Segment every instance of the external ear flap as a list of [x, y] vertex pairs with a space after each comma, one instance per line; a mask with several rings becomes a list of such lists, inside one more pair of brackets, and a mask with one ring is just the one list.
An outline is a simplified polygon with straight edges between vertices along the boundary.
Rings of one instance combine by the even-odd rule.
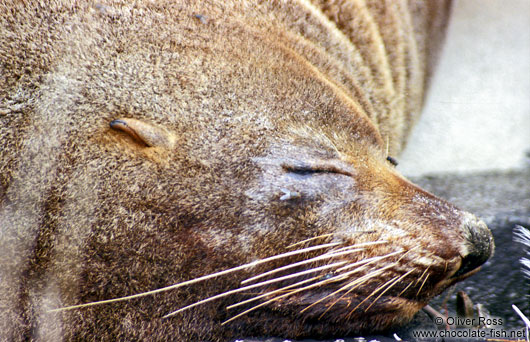
[[122, 131], [126, 133], [135, 140], [140, 143], [144, 144], [149, 147], [157, 147], [172, 148], [175, 144], [176, 138], [169, 132], [162, 128], [143, 121], [129, 118], [125, 118], [111, 121], [109, 126], [113, 129]]

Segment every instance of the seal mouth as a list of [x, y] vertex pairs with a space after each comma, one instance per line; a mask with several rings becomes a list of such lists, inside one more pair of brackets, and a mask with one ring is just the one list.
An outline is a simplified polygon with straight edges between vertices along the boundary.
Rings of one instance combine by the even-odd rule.
[[481, 266], [480, 266], [464, 273], [460, 272], [463, 269], [461, 268], [458, 270], [453, 274], [447, 278], [439, 282], [436, 287], [441, 292], [445, 289], [453, 285], [466, 279], [475, 274], [481, 270]]

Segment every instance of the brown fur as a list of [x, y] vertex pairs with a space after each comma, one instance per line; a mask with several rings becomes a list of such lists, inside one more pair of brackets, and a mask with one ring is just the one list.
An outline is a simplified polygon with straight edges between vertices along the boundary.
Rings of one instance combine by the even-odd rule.
[[[472, 273], [493, 251], [492, 237], [483, 223], [403, 179], [385, 157], [399, 152], [419, 111], [428, 73], [447, 18], [448, 5], [440, 1], [301, 1], [274, 2], [234, 1], [77, 1], [12, 1], [0, 5], [0, 340], [224, 340], [243, 335], [324, 336], [381, 331], [406, 323], [422, 306], [448, 286]], [[291, 283], [274, 284], [198, 306], [169, 318], [160, 318], [171, 311], [238, 286], [244, 278], [319, 254], [314, 252], [265, 264], [167, 292], [131, 300], [59, 312], [51, 309], [145, 292], [292, 250], [288, 245], [323, 234], [330, 234], [295, 248], [338, 241], [341, 247], [369, 241], [382, 241], [366, 250], [311, 265], [315, 267], [338, 261], [352, 263], [372, 257], [398, 254], [366, 267], [342, 281], [282, 298], [225, 325], [220, 324], [238, 312], [224, 307]], [[353, 280], [380, 269], [385, 270], [343, 296], [337, 295], [304, 311], [300, 311]], [[398, 280], [383, 291], [379, 286]], [[327, 270], [322, 279], [335, 275]]]

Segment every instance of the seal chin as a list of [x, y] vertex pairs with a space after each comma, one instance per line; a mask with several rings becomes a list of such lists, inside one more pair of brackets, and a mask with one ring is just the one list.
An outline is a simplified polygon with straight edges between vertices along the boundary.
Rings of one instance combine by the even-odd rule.
[[[379, 297], [377, 296], [361, 296], [357, 294], [353, 294], [350, 296], [344, 296], [338, 295], [326, 301], [318, 301], [328, 295], [326, 293], [314, 294], [292, 298], [278, 306], [282, 312], [291, 315], [295, 314], [304, 316], [304, 322], [316, 324], [325, 323], [333, 325], [339, 324], [346, 331], [377, 331], [382, 332], [394, 327], [408, 322], [420, 309], [424, 307], [427, 303], [414, 298], [409, 298], [387, 295]], [[329, 331], [328, 335], [334, 332]]]
[[[390, 331], [409, 322], [419, 310], [420, 310], [427, 304], [415, 300], [399, 297], [388, 296], [380, 298], [370, 308], [366, 309], [371, 303], [364, 308], [358, 308], [354, 312], [352, 305], [339, 306], [335, 311], [330, 310], [317, 319], [328, 323], [332, 322], [336, 331], [338, 325], [344, 333], [353, 332], [361, 333], [365, 332], [376, 333], [385, 333]], [[324, 327], [323, 335], [335, 334], [335, 331], [325, 331]]]

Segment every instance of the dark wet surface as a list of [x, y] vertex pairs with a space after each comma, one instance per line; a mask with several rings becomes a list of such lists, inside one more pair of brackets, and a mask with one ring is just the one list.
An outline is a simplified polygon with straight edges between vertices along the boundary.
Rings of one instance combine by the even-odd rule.
[[[431, 176], [412, 179], [417, 184], [438, 196], [448, 200], [461, 208], [473, 213], [485, 221], [493, 233], [496, 246], [495, 255], [483, 266], [481, 271], [445, 292], [429, 304], [444, 315], [449, 309], [449, 316], [456, 316], [456, 292], [463, 291], [470, 297], [474, 304], [482, 304], [492, 317], [502, 319], [502, 326], [494, 326], [499, 330], [518, 330], [523, 328], [524, 324], [511, 307], [513, 303], [530, 318], [530, 281], [523, 276], [520, 260], [528, 250], [519, 243], [514, 242], [514, 230], [517, 225], [530, 229], [530, 168], [519, 171], [482, 173], [478, 174]], [[414, 329], [435, 329], [435, 324], [421, 311], [412, 324], [396, 332], [399, 337], [411, 341], [410, 332]], [[282, 342], [287, 340], [281, 338], [241, 339], [246, 342]], [[387, 337], [375, 336], [364, 336], [367, 341], [375, 340], [383, 342], [396, 340], [391, 335]], [[445, 339], [445, 341], [485, 341], [485, 339], [458, 339]], [[343, 341], [348, 342], [357, 341], [352, 337], [340, 339], [330, 339], [325, 341]], [[421, 341], [431, 341], [436, 340], [431, 338]], [[316, 341], [308, 339], [303, 342]]]

